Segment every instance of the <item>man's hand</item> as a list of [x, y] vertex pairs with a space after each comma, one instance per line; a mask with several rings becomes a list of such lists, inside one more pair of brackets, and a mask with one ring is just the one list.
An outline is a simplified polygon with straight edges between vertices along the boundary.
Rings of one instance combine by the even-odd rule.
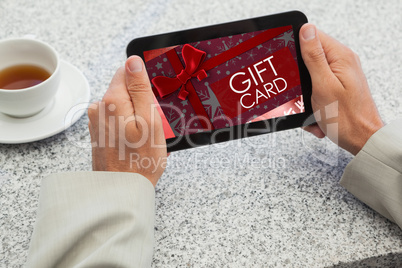
[[[311, 24], [305, 24], [300, 31], [300, 43], [302, 56], [311, 76], [312, 82], [312, 96], [311, 100], [314, 113], [318, 125], [309, 126], [304, 129], [321, 138], [326, 136], [341, 147], [356, 155], [371, 136], [384, 125], [381, 119], [371, 95], [366, 79], [362, 70], [358, 56], [350, 49], [324, 33], [316, 30], [315, 26]], [[337, 128], [332, 129], [330, 125], [336, 123], [338, 124]]]
[[98, 171], [131, 172], [143, 175], [155, 186], [163, 172], [166, 165], [166, 144], [160, 116], [154, 105], [153, 96], [149, 80], [142, 59], [137, 56], [132, 56], [127, 61], [125, 67], [118, 69], [112, 80], [108, 89], [101, 102], [92, 104], [88, 110], [89, 122], [89, 128], [91, 136], [92, 146], [93, 170]]

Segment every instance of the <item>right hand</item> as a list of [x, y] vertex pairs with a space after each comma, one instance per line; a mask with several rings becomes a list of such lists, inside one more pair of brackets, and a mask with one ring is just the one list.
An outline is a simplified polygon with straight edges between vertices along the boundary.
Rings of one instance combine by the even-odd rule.
[[[358, 153], [367, 141], [377, 130], [384, 126], [371, 95], [369, 87], [361, 67], [359, 58], [353, 51], [344, 45], [322, 32], [317, 30], [315, 26], [311, 24], [304, 24], [300, 31], [300, 43], [302, 56], [305, 63], [310, 74], [312, 82], [312, 96], [311, 101], [314, 115], [318, 125], [312, 125], [305, 128], [305, 129], [320, 138], [326, 136], [341, 147], [355, 155]], [[338, 126], [334, 128], [331, 126]]]

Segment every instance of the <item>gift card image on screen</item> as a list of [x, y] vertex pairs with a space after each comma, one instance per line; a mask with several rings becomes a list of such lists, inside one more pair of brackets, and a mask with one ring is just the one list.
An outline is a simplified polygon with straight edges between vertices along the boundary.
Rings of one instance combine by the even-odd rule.
[[[197, 31], [214, 38], [197, 38], [193, 41], [174, 44], [166, 40], [167, 35], [148, 37], [158, 44], [148, 47], [143, 47], [141, 51], [152, 86], [158, 110], [162, 119], [169, 151], [193, 147], [205, 144], [213, 143], [301, 126], [311, 113], [310, 99], [311, 93], [310, 80], [301, 59], [298, 41], [298, 32], [304, 20], [295, 23], [295, 15], [287, 23], [286, 18], [290, 13], [277, 15], [276, 24], [286, 24], [273, 27], [275, 23], [269, 23], [264, 30], [261, 21], [273, 20], [271, 16], [243, 21], [243, 25], [254, 21], [254, 25], [248, 27], [248, 31], [241, 31], [237, 33], [230, 27], [235, 27], [238, 22], [183, 31], [181, 40], [189, 40], [188, 36], [195, 35]], [[180, 35], [180, 31], [169, 35]], [[303, 18], [299, 12], [292, 12]], [[131, 46], [134, 41], [128, 46], [128, 55]]]

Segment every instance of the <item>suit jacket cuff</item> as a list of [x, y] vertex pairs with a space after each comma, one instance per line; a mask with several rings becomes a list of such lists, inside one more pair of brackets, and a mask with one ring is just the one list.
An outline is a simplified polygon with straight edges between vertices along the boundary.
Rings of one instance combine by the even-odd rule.
[[381, 214], [402, 227], [402, 134], [402, 118], [390, 124], [385, 126], [374, 134], [367, 142], [360, 152], [356, 156], [347, 166], [341, 179], [340, 184], [359, 199]]
[[149, 267], [152, 261], [154, 232], [154, 217], [155, 211], [154, 204], [155, 192], [152, 183], [141, 175], [132, 173], [94, 172], [76, 172], [50, 175], [42, 181], [38, 212], [28, 256], [28, 267], [99, 267], [103, 266], [124, 267]]

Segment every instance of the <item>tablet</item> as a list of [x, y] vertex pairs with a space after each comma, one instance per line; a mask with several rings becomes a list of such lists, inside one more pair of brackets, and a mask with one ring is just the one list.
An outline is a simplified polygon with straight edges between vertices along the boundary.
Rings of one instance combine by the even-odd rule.
[[168, 152], [279, 131], [294, 128], [313, 123], [311, 104], [311, 79], [301, 57], [299, 42], [299, 31], [302, 25], [307, 22], [306, 16], [298, 11], [277, 14], [193, 29], [138, 38], [131, 41], [127, 48], [127, 56], [138, 55], [143, 58], [151, 82], [157, 108], [162, 118]]

